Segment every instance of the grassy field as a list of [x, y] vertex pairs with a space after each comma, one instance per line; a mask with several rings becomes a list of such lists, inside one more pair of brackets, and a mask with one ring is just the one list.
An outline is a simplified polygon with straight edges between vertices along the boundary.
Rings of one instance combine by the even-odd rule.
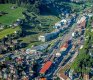
[[34, 35], [29, 35], [25, 37], [19, 38], [20, 41], [21, 39], [23, 43], [27, 43], [28, 44], [26, 48], [31, 48], [32, 45], [38, 45], [42, 43], [43, 42], [39, 42], [38, 39], [39, 34], [32, 34]]
[[22, 18], [20, 19], [24, 18], [23, 14], [21, 13], [26, 9], [21, 7], [20, 7], [13, 9], [11, 9], [12, 6], [16, 6], [13, 4], [0, 4], [0, 11], [2, 11], [6, 13], [8, 13], [2, 16], [0, 16], [0, 23], [8, 25], [12, 23], [18, 19], [18, 18]]
[[0, 39], [1, 39], [7, 35], [14, 33], [14, 31], [20, 30], [20, 27], [15, 27], [17, 28], [11, 28], [5, 29], [1, 31], [0, 32]]

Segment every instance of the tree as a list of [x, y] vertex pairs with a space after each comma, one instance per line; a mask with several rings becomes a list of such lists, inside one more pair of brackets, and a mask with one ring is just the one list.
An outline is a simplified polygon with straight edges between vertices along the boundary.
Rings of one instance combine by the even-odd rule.
[[87, 40], [85, 41], [83, 49], [82, 48], [79, 52], [79, 54], [75, 60], [72, 64], [72, 69], [74, 69], [74, 71], [81, 74], [83, 78], [83, 74], [89, 74], [89, 72], [90, 72], [93, 65], [93, 60], [92, 56], [89, 55], [89, 50], [91, 47], [90, 46], [92, 42], [92, 37], [93, 37], [89, 28], [88, 29], [87, 31], [86, 29], [85, 36], [88, 36]]
[[38, 0], [34, 1], [34, 4], [29, 4], [27, 8], [28, 8], [28, 11], [33, 12], [36, 14], [40, 14], [40, 9], [39, 9], [41, 5], [41, 0]]

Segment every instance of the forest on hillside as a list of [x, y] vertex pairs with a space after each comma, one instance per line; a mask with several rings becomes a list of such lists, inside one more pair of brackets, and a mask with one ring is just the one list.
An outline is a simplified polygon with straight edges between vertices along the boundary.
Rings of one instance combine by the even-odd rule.
[[[59, 12], [59, 10], [58, 11], [56, 11], [57, 10], [57, 8], [64, 7], [68, 8], [69, 9], [72, 8], [71, 6], [73, 5], [68, 5], [68, 4], [72, 4], [73, 1], [75, 0], [0, 0], [0, 4], [7, 4], [8, 3], [16, 4], [18, 6], [24, 7], [27, 8], [29, 11], [31, 11], [31, 12], [40, 13], [41, 11], [44, 12], [43, 10], [46, 10], [46, 12], [48, 12], [51, 13], [51, 7], [52, 9], [55, 9], [56, 12]], [[86, 1], [86, 2], [92, 2], [92, 0], [76, 0], [82, 3], [81, 4], [84, 3]], [[80, 5], [80, 3], [78, 4], [78, 3], [75, 4]], [[65, 2], [69, 2], [65, 4]], [[73, 4], [74, 7], [77, 9], [76, 7], [78, 6], [75, 7]], [[58, 6], [58, 7], [57, 7]], [[56, 7], [57, 7], [57, 8]], [[47, 11], [48, 10], [48, 11]]]

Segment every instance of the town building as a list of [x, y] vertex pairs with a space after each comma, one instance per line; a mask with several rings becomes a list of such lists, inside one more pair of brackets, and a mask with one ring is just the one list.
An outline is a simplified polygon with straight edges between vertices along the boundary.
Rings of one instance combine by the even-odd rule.
[[53, 27], [53, 28], [58, 29], [62, 28], [64, 24], [65, 26], [67, 24], [67, 20], [66, 19], [62, 19], [62, 20], [56, 23], [55, 24]]
[[31, 50], [41, 51], [46, 49], [49, 45], [48, 42], [47, 44], [43, 44], [36, 46], [32, 47]]
[[68, 47], [68, 43], [67, 42], [65, 43], [60, 47], [60, 51], [65, 51]]
[[60, 21], [61, 25], [65, 24], [63, 25], [67, 24], [67, 20], [66, 19], [63, 19]]
[[27, 49], [26, 52], [26, 54], [30, 54], [38, 52], [34, 49], [35, 50], [31, 49]]
[[38, 38], [38, 40], [44, 42], [49, 41], [56, 38], [59, 34], [59, 30], [49, 33], [44, 34], [46, 35], [40, 35]]
[[38, 80], [47, 80], [47, 79], [43, 77]]
[[40, 71], [39, 73], [41, 74], [45, 74], [47, 70], [51, 67], [52, 63], [51, 61], [47, 61], [43, 66]]
[[86, 24], [86, 17], [84, 15], [83, 18], [82, 16], [80, 20], [78, 20], [77, 25], [77, 27], [81, 28], [85, 28]]
[[89, 74], [84, 74], [83, 79], [85, 80], [89, 80]]
[[63, 73], [58, 73], [58, 78], [59, 76], [60, 80], [72, 80], [70, 78]]

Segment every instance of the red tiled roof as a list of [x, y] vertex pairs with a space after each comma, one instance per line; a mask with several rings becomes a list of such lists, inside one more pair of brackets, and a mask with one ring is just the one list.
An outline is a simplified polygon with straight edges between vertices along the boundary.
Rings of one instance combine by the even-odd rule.
[[46, 80], [46, 78], [41, 78], [38, 80]]
[[44, 73], [49, 69], [52, 64], [52, 62], [51, 61], [47, 61], [43, 66], [41, 70], [40, 69], [40, 73]]
[[68, 47], [68, 43], [64, 43], [60, 48], [62, 49], [63, 48], [67, 48]]

